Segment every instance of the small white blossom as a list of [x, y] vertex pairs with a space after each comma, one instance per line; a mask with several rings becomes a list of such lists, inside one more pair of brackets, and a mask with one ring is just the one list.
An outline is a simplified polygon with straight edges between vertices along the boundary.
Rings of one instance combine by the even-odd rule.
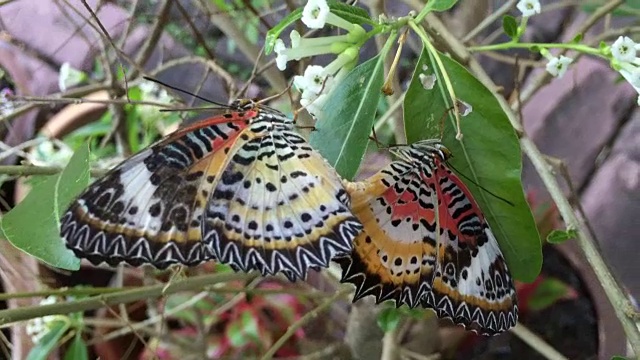
[[75, 69], [74, 70], [68, 62], [64, 62], [61, 66], [59, 73], [58, 84], [61, 91], [65, 91], [69, 88], [77, 85], [87, 79], [87, 75], [83, 72]]
[[299, 91], [310, 94], [317, 95], [324, 90], [328, 91], [327, 83], [329, 79], [328, 75], [325, 72], [325, 68], [321, 66], [315, 65], [310, 65], [305, 69], [304, 76], [294, 76], [294, 84]]
[[[27, 322], [25, 330], [28, 336], [30, 336], [34, 344], [39, 342], [45, 334], [46, 335], [52, 322], [56, 321], [65, 320], [65, 317], [61, 315], [51, 315], [32, 319]], [[49, 305], [55, 303], [58, 299], [54, 296], [49, 296], [41, 301], [39, 305]]]
[[532, 16], [541, 12], [541, 6], [539, 1], [537, 0], [521, 0], [516, 5], [517, 9], [521, 11], [521, 12], [524, 17], [528, 17]]
[[570, 63], [571, 64], [574, 59], [561, 55], [558, 57], [554, 57], [550, 59], [546, 66], [546, 71], [555, 77], [562, 78], [566, 72]]
[[423, 73], [419, 74], [419, 79], [422, 85], [425, 90], [432, 90], [436, 82], [437, 78], [434, 74], [428, 75], [427, 75]]
[[330, 12], [330, 9], [326, 1], [327, 0], [309, 0], [305, 6], [303, 10], [302, 17], [302, 22], [308, 27], [314, 29], [318, 29], [324, 27], [327, 17]]
[[279, 70], [284, 71], [286, 68], [287, 63], [289, 59], [286, 53], [286, 47], [283, 40], [279, 39], [277, 39], [274, 47], [274, 51], [275, 51], [277, 55], [276, 60], [276, 64]]
[[628, 37], [624, 36], [620, 36], [613, 44], [611, 47], [611, 51], [614, 58], [622, 62], [633, 62], [636, 58], [636, 52], [637, 44], [633, 40]]

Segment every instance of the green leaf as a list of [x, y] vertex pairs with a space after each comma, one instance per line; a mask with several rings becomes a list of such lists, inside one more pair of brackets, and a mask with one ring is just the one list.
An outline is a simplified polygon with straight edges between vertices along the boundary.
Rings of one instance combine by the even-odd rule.
[[[435, 59], [425, 49], [419, 60], [404, 101], [404, 114], [407, 137], [409, 143], [424, 139], [440, 137], [441, 119], [445, 116], [443, 144], [449, 148], [453, 155], [449, 162], [467, 186], [480, 206], [497, 239], [514, 277], [525, 282], [533, 281], [540, 271], [542, 262], [541, 245], [537, 228], [524, 194], [521, 181], [522, 157], [517, 137], [506, 115], [501, 108], [494, 95], [463, 67], [450, 58], [437, 53], [451, 81], [456, 97], [472, 106], [473, 110], [466, 116], [460, 118], [463, 137], [461, 141], [455, 139], [455, 118], [450, 110], [454, 103], [446, 89], [442, 74], [436, 70], [437, 80], [433, 90], [425, 90], [418, 77], [420, 73], [433, 74], [437, 67]], [[492, 195], [488, 191], [508, 200], [512, 205]]]
[[440, 12], [448, 10], [456, 4], [458, 0], [429, 0], [426, 5], [426, 7], [431, 9], [431, 11], [440, 11]]
[[77, 332], [76, 335], [70, 344], [65, 354], [64, 360], [88, 360], [88, 351], [87, 346], [83, 339], [82, 340], [81, 332]]
[[372, 21], [367, 11], [362, 8], [355, 6], [349, 5], [341, 2], [335, 1], [330, 1], [328, 2], [331, 12], [348, 21], [354, 24], [363, 25], [361, 24], [377, 25], [377, 22]]
[[611, 360], [629, 360], [631, 359], [623, 356], [621, 356], [616, 355], [612, 357]]
[[378, 325], [385, 333], [395, 329], [399, 323], [402, 317], [402, 314], [399, 308], [392, 307], [388, 307], [383, 309], [378, 315], [377, 320]]
[[31, 350], [25, 360], [45, 360], [53, 349], [55, 348], [60, 340], [70, 327], [70, 325], [67, 321], [57, 320], [49, 324], [49, 330]]
[[534, 311], [540, 311], [550, 306], [564, 297], [569, 293], [570, 287], [563, 282], [555, 278], [546, 278], [537, 286], [528, 301], [528, 307]]
[[505, 15], [502, 20], [503, 20], [502, 23], [503, 29], [506, 35], [507, 35], [513, 39], [517, 39], [518, 37], [518, 24], [516, 20], [513, 16], [507, 15]]
[[382, 57], [376, 56], [355, 68], [346, 78], [331, 91], [322, 111], [322, 116], [316, 124], [316, 130], [310, 135], [310, 144], [321, 153], [336, 170], [346, 179], [352, 179], [355, 175], [365, 153], [374, 119], [383, 81], [383, 66]]
[[59, 220], [69, 203], [89, 184], [89, 152], [88, 145], [84, 144], [75, 153], [67, 166], [60, 174], [48, 177], [34, 186], [25, 198], [3, 217], [1, 225], [3, 234], [14, 246], [39, 259], [50, 265], [69, 270], [78, 270], [81, 262], [72, 252], [66, 248], [59, 234]]
[[573, 239], [577, 237], [577, 231], [574, 229], [569, 229], [567, 230], [552, 230], [547, 237], [547, 242], [554, 244], [558, 244], [570, 239]]
[[578, 33], [571, 41], [571, 43], [577, 44], [581, 43], [581, 42], [583, 38], [583, 34], [582, 33]]

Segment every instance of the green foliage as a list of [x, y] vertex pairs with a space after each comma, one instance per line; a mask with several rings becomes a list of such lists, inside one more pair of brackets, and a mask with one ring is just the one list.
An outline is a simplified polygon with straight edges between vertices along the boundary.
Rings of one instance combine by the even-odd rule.
[[26, 360], [46, 360], [51, 352], [57, 345], [64, 335], [70, 328], [70, 323], [63, 320], [55, 320], [49, 324], [49, 330], [35, 345], [28, 354]]
[[65, 354], [64, 360], [88, 360], [88, 351], [86, 343], [84, 341], [80, 332], [77, 332], [69, 346]]
[[537, 311], [542, 310], [555, 303], [568, 295], [571, 289], [568, 285], [556, 278], [545, 278], [535, 289], [528, 301], [527, 305], [530, 310]]
[[518, 36], [519, 36], [518, 31], [518, 24], [516, 20], [513, 16], [507, 15], [505, 15], [502, 20], [502, 23], [503, 29], [506, 35], [515, 40], [517, 40]]
[[428, 11], [436, 11], [440, 12], [448, 10], [456, 4], [458, 0], [429, 0], [423, 10], [423, 12]]
[[[518, 140], [508, 119], [493, 94], [463, 67], [450, 58], [438, 53], [457, 99], [451, 99], [445, 85], [444, 74], [439, 71], [436, 59], [425, 50], [419, 60], [404, 101], [404, 117], [408, 142], [412, 143], [419, 140], [439, 137], [441, 120], [444, 116], [444, 136], [441, 141], [454, 153], [450, 163], [458, 174], [470, 179], [464, 181], [481, 207], [497, 239], [515, 278], [524, 281], [533, 281], [540, 271], [542, 262], [541, 245], [535, 222], [525, 197], [521, 181], [522, 161]], [[456, 140], [455, 119], [453, 111], [454, 101], [462, 100], [474, 107], [470, 114], [461, 118], [462, 141]], [[438, 77], [433, 90], [425, 90], [419, 79], [419, 73], [434, 74]], [[512, 204], [492, 195], [488, 191], [508, 200]]]
[[555, 230], [551, 231], [547, 237], [546, 241], [553, 244], [557, 244], [565, 242], [566, 240], [573, 239], [577, 237], [577, 231], [574, 229], [568, 229], [566, 230]]
[[379, 98], [381, 97], [381, 89], [383, 82], [383, 56], [379, 55], [358, 66], [339, 84], [331, 92], [324, 106], [322, 120], [317, 122], [315, 131], [310, 135], [310, 142], [344, 178], [351, 179], [355, 176], [366, 150]]
[[64, 171], [57, 175], [48, 177], [34, 186], [25, 199], [3, 217], [1, 225], [5, 237], [16, 247], [36, 257], [50, 265], [69, 270], [79, 270], [80, 262], [71, 251], [66, 249], [59, 235], [59, 219], [68, 205], [89, 183], [89, 153], [88, 146], [84, 144], [73, 156]]
[[[636, 16], [640, 15], [640, 0], [626, 0], [623, 5], [616, 7], [611, 13], [611, 15], [618, 16]], [[609, 1], [607, 0], [590, 0], [581, 2], [581, 8], [583, 12], [591, 13], [595, 11], [604, 5]]]
[[377, 319], [377, 323], [380, 328], [385, 332], [393, 331], [397, 326], [402, 318], [401, 314], [400, 309], [392, 307], [385, 307], [378, 315]]

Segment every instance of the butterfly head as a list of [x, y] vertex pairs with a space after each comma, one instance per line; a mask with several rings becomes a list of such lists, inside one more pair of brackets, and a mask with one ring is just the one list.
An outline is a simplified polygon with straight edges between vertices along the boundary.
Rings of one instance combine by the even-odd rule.
[[403, 146], [389, 149], [391, 152], [398, 157], [409, 162], [428, 160], [430, 164], [436, 159], [441, 162], [445, 162], [452, 157], [451, 151], [438, 140], [432, 139], [428, 140], [421, 140], [410, 145]]
[[290, 130], [293, 126], [293, 119], [289, 118], [283, 113], [275, 109], [265, 105], [256, 99], [236, 99], [230, 106], [232, 110], [241, 113], [253, 113], [251, 124], [263, 129], [266, 124], [266, 130], [272, 130], [276, 129], [283, 130]]

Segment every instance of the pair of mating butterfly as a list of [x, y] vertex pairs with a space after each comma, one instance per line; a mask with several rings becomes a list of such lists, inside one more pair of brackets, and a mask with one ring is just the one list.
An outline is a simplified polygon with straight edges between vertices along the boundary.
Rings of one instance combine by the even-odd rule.
[[73, 202], [61, 221], [61, 235], [76, 255], [97, 264], [103, 262], [113, 265], [123, 261], [136, 266], [147, 263], [162, 269], [172, 264], [195, 265], [204, 261], [215, 260], [242, 271], [259, 270], [263, 275], [282, 273], [290, 279], [305, 278], [308, 269], [327, 267], [331, 260], [337, 261], [343, 269], [342, 281], [356, 285], [355, 300], [372, 294], [378, 303], [392, 298], [397, 305], [422, 306], [482, 334], [496, 334], [514, 326], [518, 318], [513, 282], [495, 238], [467, 188], [445, 165], [450, 152], [437, 141], [429, 140], [392, 150], [399, 158], [367, 180], [355, 183], [343, 181], [336, 172], [294, 129], [294, 121], [278, 111], [250, 101], [235, 101], [227, 112], [181, 129], [125, 161], [93, 184]]

